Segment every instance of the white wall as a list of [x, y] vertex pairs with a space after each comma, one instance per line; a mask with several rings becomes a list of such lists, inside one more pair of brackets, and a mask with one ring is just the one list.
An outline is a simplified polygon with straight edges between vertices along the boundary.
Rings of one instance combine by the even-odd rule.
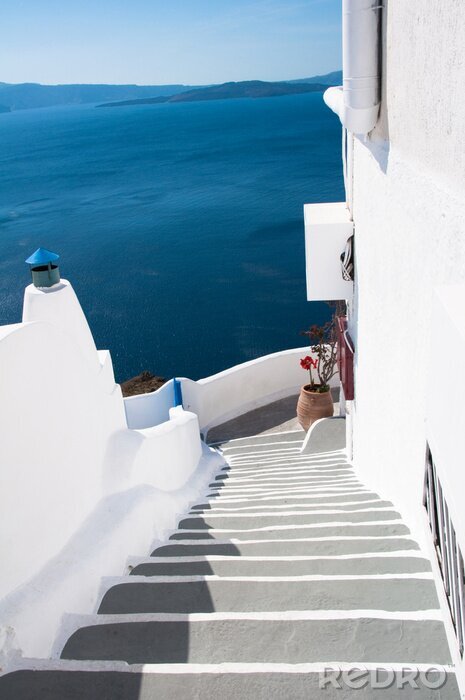
[[169, 410], [173, 406], [174, 396], [173, 381], [171, 379], [154, 392], [124, 398], [124, 403], [127, 422], [128, 427], [132, 429], [142, 429], [157, 425], [165, 421], [169, 420]]
[[437, 338], [447, 338], [447, 375], [453, 377], [453, 381], [435, 381], [434, 391], [427, 392], [426, 401], [426, 434], [433, 457], [437, 473], [462, 552], [465, 553], [465, 512], [463, 501], [465, 486], [464, 451], [461, 444], [461, 439], [465, 434], [465, 413], [464, 409], [465, 387], [464, 365], [465, 351], [465, 284], [438, 287], [435, 291], [432, 312], [432, 337], [429, 346], [429, 367], [432, 375], [437, 372], [440, 362], [439, 343]]
[[[0, 576], [0, 648], [0, 668], [8, 665], [8, 654], [16, 649], [29, 656], [48, 656], [64, 612], [92, 612], [103, 576], [123, 574], [127, 558], [132, 555], [146, 556], [155, 541], [163, 539], [192, 501], [202, 494], [222, 459], [201, 443], [197, 416], [178, 407], [167, 411], [165, 423], [137, 430], [128, 428], [120, 387], [115, 384], [109, 352], [96, 350], [81, 307], [68, 282], [45, 291], [26, 289], [24, 316], [30, 321], [0, 328], [0, 553], [2, 561]], [[160, 406], [152, 416], [162, 417]], [[160, 391], [163, 407], [167, 397]]]
[[63, 278], [59, 283], [47, 288], [37, 288], [31, 284], [25, 289], [22, 322], [47, 321], [60, 326], [61, 330], [71, 337], [90, 367], [98, 370], [98, 355], [93, 337], [76, 295], [70, 283]]
[[[463, 28], [465, 24], [465, 5], [452, 0], [389, 0], [384, 15], [384, 68], [382, 114], [378, 126], [366, 141], [354, 140], [353, 212], [356, 238], [357, 274], [354, 316], [351, 330], [356, 346], [356, 398], [354, 404], [354, 460], [367, 482], [397, 504], [421, 537], [421, 508], [426, 436], [426, 398], [437, 391], [438, 384], [464, 383], [463, 372], [454, 373], [449, 362], [450, 344], [431, 324], [434, 286], [465, 281], [465, 101], [465, 63], [463, 59]], [[428, 363], [431, 333], [435, 342], [437, 365], [431, 370]], [[460, 449], [460, 435], [455, 435], [456, 449]], [[437, 409], [448, 413], [452, 407], [442, 406]]]
[[104, 461], [108, 437], [113, 431], [125, 429], [125, 423], [120, 388], [114, 384], [111, 392], [100, 387], [99, 372], [92, 371], [70, 337], [51, 323], [34, 322], [0, 329], [0, 382], [2, 389], [0, 399], [0, 549], [3, 564], [0, 580], [0, 597], [30, 576], [63, 546], [76, 530], [83, 518], [103, 495], [101, 466]]

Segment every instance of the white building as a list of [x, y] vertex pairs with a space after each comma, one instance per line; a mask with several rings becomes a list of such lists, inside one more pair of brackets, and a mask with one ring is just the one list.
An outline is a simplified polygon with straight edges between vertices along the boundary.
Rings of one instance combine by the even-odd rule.
[[[465, 519], [462, 497], [465, 481], [461, 445], [465, 429], [463, 356], [465, 352], [465, 97], [462, 87], [465, 81], [465, 5], [454, 0], [386, 0], [382, 2], [344, 0], [344, 87], [330, 89], [325, 96], [326, 103], [340, 116], [343, 126], [347, 219], [340, 224], [341, 208], [334, 207], [333, 228], [325, 243], [320, 241], [317, 207], [315, 227], [308, 225], [307, 279], [313, 279], [312, 269], [330, 249], [335, 298], [343, 283], [337, 269], [335, 251], [346, 236], [348, 221], [353, 222], [355, 249], [355, 279], [352, 293], [347, 296], [350, 334], [355, 346], [355, 399], [348, 403], [348, 439], [352, 446], [353, 463], [369, 485], [395, 501], [419, 538], [430, 544], [432, 540], [423, 505], [426, 451], [430, 448], [452, 527], [444, 542], [437, 535], [437, 546], [457, 558], [458, 570], [449, 571], [452, 599], [456, 593], [457, 603], [451, 603], [457, 631], [456, 650], [462, 645], [464, 618], [463, 603]], [[310, 298], [328, 298], [327, 278], [321, 294], [309, 285]], [[314, 211], [311, 205], [305, 215], [310, 222]], [[312, 260], [312, 244], [317, 248]]]
[[[309, 299], [347, 299], [349, 333], [355, 348], [353, 399], [345, 401], [347, 456], [338, 441], [340, 421], [319, 422], [307, 437], [288, 429], [222, 443], [222, 454], [200, 439], [210, 430], [248, 412], [294, 395], [302, 381], [298, 358], [309, 349], [290, 350], [247, 363], [198, 382], [182, 379], [183, 406], [173, 406], [173, 382], [154, 393], [124, 400], [114, 378], [109, 352], [98, 351], [72, 286], [63, 280], [48, 288], [27, 287], [22, 323], [0, 328], [0, 548], [2, 559], [0, 582], [0, 696], [10, 700], [64, 700], [79, 691], [87, 698], [152, 698], [156, 692], [173, 698], [189, 692], [207, 697], [340, 697], [329, 689], [318, 691], [317, 677], [331, 661], [347, 669], [359, 665], [400, 677], [405, 664], [419, 674], [430, 668], [452, 680], [436, 695], [387, 687], [385, 697], [457, 697], [455, 674], [464, 695], [463, 671], [465, 515], [460, 496], [465, 483], [460, 440], [465, 431], [463, 356], [465, 352], [465, 59], [465, 5], [455, 0], [344, 0], [344, 85], [326, 92], [325, 101], [342, 119], [346, 202], [305, 207]], [[161, 608], [168, 595], [155, 594], [150, 608], [139, 608], [149, 586], [180, 586], [205, 585], [210, 608]], [[355, 240], [355, 280], [342, 280], [339, 255], [352, 232]], [[171, 641], [161, 629], [165, 623], [184, 625], [184, 646], [165, 659]], [[111, 651], [121, 628], [126, 650]], [[131, 577], [131, 594], [112, 604]], [[160, 573], [168, 561], [175, 564], [176, 574]], [[138, 632], [138, 642], [123, 636], [130, 628]], [[114, 624], [114, 636], [98, 637]], [[198, 531], [207, 522], [209, 532], [202, 538]], [[134, 565], [144, 573], [128, 577]]]

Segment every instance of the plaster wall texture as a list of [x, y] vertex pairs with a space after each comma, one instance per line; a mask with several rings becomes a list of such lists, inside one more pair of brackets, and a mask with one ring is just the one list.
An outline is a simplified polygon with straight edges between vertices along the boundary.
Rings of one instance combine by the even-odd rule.
[[171, 409], [164, 424], [139, 430], [128, 429], [120, 386], [115, 384], [109, 352], [97, 352], [87, 322], [70, 284], [65, 281], [48, 291], [26, 289], [23, 323], [0, 328], [0, 551], [2, 558], [0, 581], [0, 666], [16, 649], [27, 655], [47, 656], [64, 612], [90, 612], [95, 603], [102, 576], [122, 574], [128, 555], [146, 555], [156, 538], [161, 539], [176, 525], [177, 516], [206, 489], [212, 474], [222, 460], [217, 453], [201, 444], [197, 416], [180, 408]]
[[[464, 51], [465, 5], [457, 0], [389, 0], [384, 13], [384, 55], [381, 117], [376, 128], [366, 140], [354, 139], [352, 212], [355, 224], [357, 266], [352, 331], [356, 346], [356, 398], [352, 408], [354, 461], [368, 484], [396, 503], [419, 538], [422, 534], [422, 491], [427, 430], [425, 421], [428, 412], [461, 413], [465, 382], [462, 371], [457, 373], [449, 359], [456, 350], [431, 321], [435, 286], [465, 282], [465, 91], [465, 68]], [[461, 384], [452, 401], [427, 402], [427, 398], [441, 384], [443, 388], [455, 383]], [[449, 435], [457, 450], [461, 450], [461, 434]]]

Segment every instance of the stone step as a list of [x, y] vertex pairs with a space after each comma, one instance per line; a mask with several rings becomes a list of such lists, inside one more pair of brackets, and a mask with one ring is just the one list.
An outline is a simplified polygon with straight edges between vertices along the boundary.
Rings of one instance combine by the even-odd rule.
[[381, 500], [377, 494], [370, 492], [363, 492], [359, 491], [352, 491], [342, 494], [338, 493], [309, 495], [308, 493], [300, 494], [287, 494], [284, 496], [257, 496], [252, 499], [239, 496], [223, 496], [219, 494], [212, 494], [211, 498], [206, 497], [204, 501], [215, 506], [225, 504], [235, 506], [268, 503], [276, 505], [280, 505], [297, 502], [302, 503], [307, 503], [316, 506], [320, 504], [331, 503], [349, 503], [369, 501], [376, 499]]
[[290, 469], [304, 467], [311, 469], [328, 470], [339, 468], [346, 468], [349, 466], [346, 461], [339, 459], [329, 459], [325, 461], [316, 460], [309, 457], [298, 454], [291, 456], [285, 456], [276, 454], [258, 458], [255, 456], [246, 456], [228, 459], [227, 463], [231, 468], [232, 471], [237, 470], [245, 472], [255, 471], [256, 473], [265, 472], [269, 469], [280, 467], [285, 470]]
[[279, 478], [275, 477], [271, 479], [261, 480], [254, 479], [247, 481], [241, 481], [222, 479], [216, 479], [208, 484], [209, 488], [226, 488], [231, 491], [245, 491], [258, 490], [263, 491], [271, 489], [296, 488], [300, 486], [307, 488], [316, 488], [319, 483], [328, 486], [328, 488], [349, 482], [356, 483], [361, 485], [361, 483], [354, 474], [345, 474], [336, 478], [330, 476], [318, 474], [317, 476], [305, 475], [294, 478]]
[[319, 481], [311, 484], [305, 483], [268, 484], [261, 486], [251, 486], [243, 487], [233, 486], [225, 487], [219, 482], [208, 484], [211, 490], [209, 495], [216, 495], [225, 499], [238, 498], [245, 498], [249, 499], [280, 495], [285, 496], [294, 494], [306, 496], [338, 494], [345, 493], [349, 490], [360, 493], [366, 493], [366, 490], [361, 483], [353, 479], [349, 479], [340, 482], [328, 484]]
[[321, 485], [307, 486], [278, 486], [260, 489], [244, 489], [230, 488], [226, 491], [215, 484], [214, 488], [210, 487], [210, 491], [205, 498], [215, 498], [239, 499], [248, 500], [275, 496], [284, 497], [291, 495], [300, 495], [308, 497], [327, 497], [333, 495], [368, 494], [373, 494], [369, 490], [358, 484], [347, 483], [347, 484], [336, 486], [325, 486]]
[[344, 462], [338, 461], [333, 461], [326, 463], [311, 461], [303, 459], [297, 460], [288, 460], [286, 463], [281, 460], [277, 463], [263, 464], [257, 465], [255, 460], [249, 464], [237, 464], [230, 462], [227, 463], [219, 469], [218, 474], [225, 474], [241, 476], [265, 475], [269, 473], [285, 473], [306, 471], [310, 473], [330, 473], [340, 471], [352, 471], [352, 466]]
[[190, 512], [191, 515], [200, 514], [210, 514], [221, 513], [226, 514], [229, 512], [239, 513], [246, 512], [254, 513], [271, 512], [285, 512], [291, 510], [295, 512], [316, 512], [320, 513], [329, 512], [342, 512], [347, 511], [356, 512], [365, 510], [387, 509], [392, 508], [393, 504], [388, 501], [375, 500], [375, 501], [340, 503], [321, 504], [305, 503], [289, 503], [277, 505], [268, 503], [264, 505], [259, 504], [246, 506], [233, 504], [223, 503], [223, 505], [218, 505], [206, 503], [193, 506]]
[[215, 481], [224, 481], [230, 484], [235, 483], [260, 483], [274, 480], [278, 481], [295, 480], [312, 480], [319, 479], [332, 480], [355, 475], [354, 470], [337, 468], [325, 470], [306, 467], [290, 468], [286, 470], [281, 469], [277, 471], [264, 470], [260, 473], [255, 472], [226, 471], [222, 471], [215, 477]]
[[347, 475], [354, 475], [354, 470], [347, 468], [342, 468], [338, 466], [330, 469], [322, 469], [306, 465], [302, 466], [292, 466], [285, 469], [273, 467], [262, 471], [252, 470], [247, 471], [228, 467], [227, 469], [223, 468], [214, 479], [219, 481], [224, 480], [234, 481], [235, 480], [246, 481], [257, 480], [262, 481], [272, 477], [286, 479], [292, 477], [306, 476], [317, 477], [339, 477]]
[[228, 463], [233, 463], [237, 461], [244, 460], [253, 463], [254, 461], [271, 460], [276, 459], [279, 461], [300, 461], [312, 464], [319, 464], [323, 465], [336, 462], [347, 464], [349, 463], [345, 454], [341, 453], [332, 453], [324, 455], [307, 454], [298, 449], [292, 447], [281, 450], [277, 449], [272, 449], [268, 451], [254, 452], [252, 448], [233, 451], [227, 450], [221, 450], [220, 453]]
[[369, 557], [346, 559], [347, 558], [321, 559], [273, 560], [268, 559], [256, 560], [248, 560], [234, 557], [224, 560], [182, 561], [172, 561], [154, 562], [147, 560], [135, 566], [131, 571], [131, 575], [142, 576], [178, 576], [207, 575], [211, 574], [219, 576], [294, 576], [314, 574], [321, 575], [348, 575], [414, 573], [429, 572], [431, 568], [429, 561], [423, 557], [393, 556], [375, 556]]
[[337, 462], [329, 462], [325, 464], [312, 462], [302, 459], [289, 461], [275, 460], [264, 462], [253, 461], [244, 463], [229, 462], [217, 472], [220, 475], [225, 475], [241, 477], [254, 476], [265, 476], [270, 473], [286, 474], [293, 472], [301, 472], [331, 474], [338, 471], [342, 472], [352, 471], [351, 467], [345, 463]]
[[346, 454], [340, 452], [328, 453], [324, 455], [307, 454], [301, 451], [300, 446], [294, 443], [286, 446], [280, 445], [266, 447], [266, 448], [251, 446], [244, 449], [239, 449], [235, 450], [222, 448], [220, 452], [227, 461], [232, 462], [238, 460], [253, 461], [256, 459], [257, 461], [271, 459], [275, 458], [280, 459], [300, 459], [312, 462], [322, 462], [322, 463], [334, 461], [347, 462]]
[[327, 538], [348, 537], [379, 537], [409, 535], [409, 529], [402, 523], [391, 524], [383, 523], [370, 524], [342, 522], [341, 523], [322, 526], [303, 525], [299, 527], [292, 525], [278, 526], [274, 525], [263, 528], [236, 529], [215, 529], [190, 531], [186, 530], [176, 532], [171, 535], [169, 540], [198, 539], [215, 539], [226, 540], [230, 539], [241, 540], [286, 540], [307, 538], [309, 540], [323, 537]]
[[166, 544], [156, 548], [152, 553], [153, 556], [192, 556], [196, 555], [257, 556], [274, 556], [287, 555], [291, 556], [336, 555], [363, 553], [390, 552], [400, 550], [419, 550], [418, 544], [413, 540], [407, 537], [372, 538], [364, 539], [356, 536], [349, 539], [336, 539], [326, 538], [320, 541], [303, 538], [294, 540], [282, 540], [237, 542], [208, 540], [204, 543], [176, 543]]
[[222, 449], [227, 447], [262, 444], [265, 442], [269, 444], [277, 442], [299, 442], [302, 444], [306, 434], [303, 430], [296, 430], [277, 433], [272, 433], [264, 435], [254, 435], [252, 436], [227, 440], [212, 442], [207, 441], [209, 445], [219, 447]]
[[228, 446], [224, 445], [220, 448], [223, 455], [227, 458], [245, 455], [254, 455], [281, 454], [285, 455], [296, 454], [301, 454], [302, 441], [297, 440], [292, 441], [276, 441], [273, 443], [268, 442], [256, 443], [253, 445], [233, 445]]
[[91, 660], [118, 660], [133, 664], [157, 664], [281, 663], [290, 664], [309, 663], [343, 658], [346, 663], [378, 663], [383, 662], [411, 664], [426, 663], [449, 664], [450, 658], [443, 622], [434, 620], [382, 619], [364, 617], [344, 619], [227, 619], [199, 620], [185, 619], [177, 621], [115, 621], [112, 615], [112, 622], [81, 627], [70, 637], [61, 654], [62, 659]]
[[214, 580], [186, 580], [173, 578], [168, 582], [139, 581], [126, 583], [127, 578], [107, 591], [102, 600], [98, 612], [104, 614], [155, 613], [207, 613], [216, 611], [227, 612], [253, 612], [297, 610], [355, 610], [360, 609], [397, 611], [430, 610], [438, 607], [438, 602], [433, 580], [418, 577], [406, 578], [373, 578], [339, 579], [322, 577], [321, 580], [257, 579], [231, 580], [226, 578]]
[[326, 498], [332, 495], [342, 495], [346, 496], [356, 494], [367, 494], [371, 492], [357, 485], [348, 484], [344, 486], [332, 487], [324, 487], [318, 486], [311, 488], [306, 487], [288, 488], [273, 488], [269, 490], [251, 490], [247, 491], [235, 490], [223, 491], [220, 489], [211, 491], [204, 496], [208, 499], [213, 498], [230, 501], [238, 502], [239, 500], [253, 502], [261, 500], [265, 498], [274, 498], [283, 499], [288, 497], [296, 496], [322, 498]]
[[328, 473], [319, 471], [311, 471], [307, 470], [294, 470], [284, 473], [282, 469], [279, 473], [274, 473], [246, 475], [237, 475], [234, 473], [223, 473], [216, 476], [213, 482], [221, 482], [225, 485], [233, 485], [266, 484], [269, 482], [277, 482], [281, 483], [294, 482], [311, 483], [315, 481], [325, 481], [329, 483], [342, 480], [346, 478], [351, 478], [355, 476], [353, 470], [337, 470], [336, 473], [332, 471]]
[[336, 521], [340, 522], [355, 523], [395, 520], [400, 520], [400, 514], [392, 510], [378, 510], [374, 509], [366, 512], [335, 513], [320, 513], [314, 514], [308, 511], [289, 514], [283, 513], [260, 514], [246, 513], [217, 514], [211, 513], [204, 516], [200, 515], [182, 519], [178, 526], [179, 530], [186, 529], [245, 529], [275, 526], [327, 523]]
[[[455, 674], [451, 672], [429, 675], [430, 683], [441, 683], [441, 690], [426, 687], [423, 681], [425, 671], [421, 668], [414, 672], [418, 689], [413, 688], [411, 683], [401, 683], [407, 672], [399, 670], [389, 671], [369, 669], [366, 678], [355, 684], [358, 688], [350, 687], [350, 672], [346, 670], [343, 676], [338, 670], [332, 674], [319, 664], [317, 671], [313, 665], [276, 666], [257, 664], [240, 665], [237, 671], [227, 664], [219, 666], [205, 665], [201, 668], [185, 665], [173, 664], [169, 666], [152, 667], [152, 673], [137, 666], [135, 670], [126, 667], [125, 671], [106, 670], [60, 671], [16, 671], [0, 678], [0, 697], [4, 700], [155, 700], [159, 698], [201, 698], [205, 700], [233, 700], [253, 698], [253, 700], [310, 700], [320, 697], [325, 700], [438, 700], [440, 691], [440, 700], [456, 700], [460, 697]], [[388, 684], [387, 688], [372, 688], [375, 680]]]
[[222, 479], [216, 479], [208, 484], [209, 488], [220, 488], [224, 491], [239, 490], [247, 491], [248, 490], [264, 490], [276, 487], [280, 488], [301, 486], [306, 488], [310, 488], [318, 486], [326, 486], [330, 487], [351, 484], [361, 485], [361, 482], [352, 474], [335, 477], [321, 476], [304, 476], [285, 478], [280, 479], [274, 478], [260, 480], [255, 479], [246, 481], [233, 479], [228, 480]]

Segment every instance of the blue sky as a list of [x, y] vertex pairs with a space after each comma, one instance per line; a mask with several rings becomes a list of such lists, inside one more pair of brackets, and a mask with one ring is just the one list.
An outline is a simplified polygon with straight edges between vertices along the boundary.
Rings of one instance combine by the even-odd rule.
[[197, 84], [250, 79], [276, 80], [304, 77], [338, 69], [341, 64], [340, 34], [341, 0], [37, 0], [0, 0], [0, 81], [11, 82], [74, 83], [78, 82], [133, 83], [145, 84], [180, 83]]

